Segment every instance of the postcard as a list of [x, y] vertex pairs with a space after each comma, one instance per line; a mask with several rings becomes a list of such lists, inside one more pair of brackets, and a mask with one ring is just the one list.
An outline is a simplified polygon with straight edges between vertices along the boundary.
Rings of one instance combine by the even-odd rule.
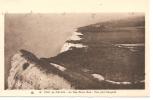
[[148, 51], [149, 47], [148, 37], [149, 33], [148, 28], [148, 0], [71, 0], [31, 0], [12, 0], [14, 1], [6, 0], [2, 0], [0, 4], [0, 56], [0, 96], [96, 96], [149, 96], [149, 55]]

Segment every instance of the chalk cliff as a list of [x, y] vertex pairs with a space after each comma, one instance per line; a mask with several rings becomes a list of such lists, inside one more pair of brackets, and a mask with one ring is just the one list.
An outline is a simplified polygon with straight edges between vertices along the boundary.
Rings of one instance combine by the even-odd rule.
[[145, 36], [144, 27], [144, 17], [138, 17], [131, 19], [125, 19], [117, 21], [99, 23], [91, 25], [78, 28], [68, 39], [62, 47], [60, 52], [57, 56], [49, 58], [43, 58], [39, 59], [31, 53], [25, 50], [21, 50], [16, 54], [12, 58], [11, 63], [11, 67], [10, 73], [8, 79], [8, 89], [145, 89], [145, 76], [144, 53], [144, 34]]

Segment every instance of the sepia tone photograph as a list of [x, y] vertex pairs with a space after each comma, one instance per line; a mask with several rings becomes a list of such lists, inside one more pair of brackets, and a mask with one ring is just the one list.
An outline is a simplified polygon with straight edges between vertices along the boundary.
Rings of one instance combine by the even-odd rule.
[[74, 90], [109, 90], [113, 89], [118, 90], [126, 90], [124, 89], [133, 90], [145, 90], [145, 13], [133, 12], [128, 12], [98, 13], [36, 13], [30, 12], [32, 13], [5, 13], [4, 18], [4, 54], [5, 58], [4, 73], [5, 90]]

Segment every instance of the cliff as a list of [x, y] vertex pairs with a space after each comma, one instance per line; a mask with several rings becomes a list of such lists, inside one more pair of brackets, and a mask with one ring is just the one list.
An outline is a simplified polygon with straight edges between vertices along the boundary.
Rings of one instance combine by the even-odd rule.
[[34, 55], [26, 50], [22, 50], [16, 54], [12, 57], [10, 74], [8, 80], [8, 85], [9, 89], [144, 89], [145, 81], [144, 45], [144, 38], [145, 34], [144, 30], [144, 17], [139, 17], [131, 19], [125, 19], [117, 21], [99, 23], [83, 27], [78, 28], [76, 32], [72, 33], [71, 37], [67, 40], [61, 49], [61, 52], [57, 56], [49, 58], [43, 58], [39, 59]]

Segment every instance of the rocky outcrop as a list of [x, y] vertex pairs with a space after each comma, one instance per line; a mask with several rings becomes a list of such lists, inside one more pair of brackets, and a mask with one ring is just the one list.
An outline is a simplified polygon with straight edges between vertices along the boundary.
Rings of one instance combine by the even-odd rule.
[[[48, 64], [42, 60], [37, 58], [36, 56], [29, 52], [24, 50], [22, 50], [16, 54], [12, 57], [11, 63], [12, 69], [11, 67], [10, 73], [8, 79], [8, 89], [71, 89], [73, 88], [70, 83], [58, 74], [58, 73], [62, 73], [63, 70], [64, 72], [64, 68], [60, 68], [59, 66], [52, 64]], [[56, 66], [58, 67], [55, 67]]]

